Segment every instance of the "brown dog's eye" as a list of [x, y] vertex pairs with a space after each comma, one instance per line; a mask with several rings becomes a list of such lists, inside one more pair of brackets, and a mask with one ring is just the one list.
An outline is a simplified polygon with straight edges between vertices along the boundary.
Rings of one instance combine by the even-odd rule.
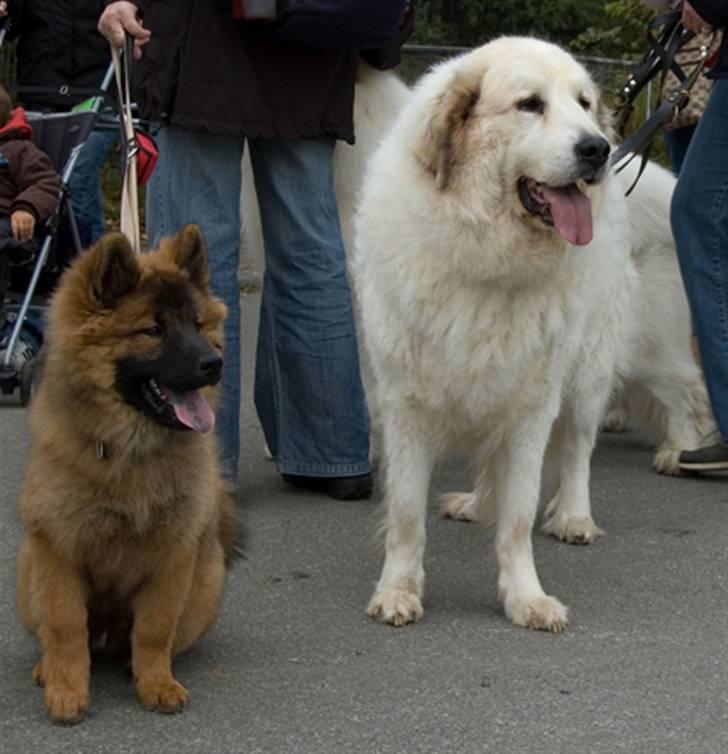
[[160, 337], [163, 333], [162, 327], [159, 325], [154, 325], [154, 326], [141, 330], [140, 333], [146, 335], [150, 337]]
[[532, 95], [517, 102], [517, 109], [522, 111], [531, 112], [539, 114], [543, 114], [545, 107], [544, 101], [537, 95]]

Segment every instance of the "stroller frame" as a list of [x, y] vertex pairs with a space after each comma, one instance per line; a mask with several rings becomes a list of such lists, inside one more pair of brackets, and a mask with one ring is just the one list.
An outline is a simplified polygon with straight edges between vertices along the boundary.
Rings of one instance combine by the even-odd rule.
[[[41, 274], [46, 264], [52, 245], [57, 238], [62, 212], [68, 218], [75, 255], [80, 253], [82, 248], [68, 184], [80, 152], [96, 123], [110, 83], [114, 75], [114, 66], [110, 64], [105, 74], [100, 88], [90, 108], [79, 112], [57, 113], [38, 113], [30, 111], [26, 114], [32, 127], [63, 126], [70, 123], [78, 127], [78, 134], [60, 173], [61, 185], [55, 211], [45, 224], [43, 241], [36, 257], [32, 274], [18, 311], [0, 368], [0, 390], [5, 394], [11, 394], [19, 384], [21, 390], [21, 403], [26, 406], [32, 391], [34, 357], [27, 362], [18, 371], [11, 361]], [[74, 94], [73, 90], [67, 90], [66, 94]]]

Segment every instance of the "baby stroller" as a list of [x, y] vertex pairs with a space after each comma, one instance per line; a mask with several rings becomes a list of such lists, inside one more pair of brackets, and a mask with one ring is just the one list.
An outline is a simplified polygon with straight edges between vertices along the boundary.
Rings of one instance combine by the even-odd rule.
[[[102, 112], [107, 101], [106, 93], [114, 75], [113, 65], [110, 65], [98, 91], [85, 108], [61, 113], [39, 113], [30, 111], [25, 114], [33, 130], [32, 141], [48, 155], [61, 178], [61, 186], [55, 211], [42, 228], [37, 250], [30, 259], [24, 259], [22, 264], [26, 271], [16, 269], [17, 277], [27, 283], [24, 293], [14, 301], [10, 290], [6, 307], [6, 329], [0, 335], [0, 388], [3, 394], [10, 394], [19, 386], [22, 406], [28, 404], [39, 372], [45, 304], [34, 299], [42, 277], [46, 278], [43, 287], [52, 288], [52, 283], [69, 261], [82, 250], [81, 243], [68, 188], [68, 184], [80, 151], [91, 132], [103, 118]], [[118, 122], [115, 115], [111, 127], [118, 130]], [[59, 93], [70, 95], [75, 93], [67, 90]]]

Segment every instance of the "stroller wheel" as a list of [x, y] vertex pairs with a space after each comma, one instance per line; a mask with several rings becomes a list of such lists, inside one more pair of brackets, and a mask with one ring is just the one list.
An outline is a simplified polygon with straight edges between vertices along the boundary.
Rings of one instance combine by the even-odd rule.
[[27, 407], [35, 391], [37, 381], [35, 378], [35, 366], [36, 358], [34, 357], [23, 363], [21, 368], [19, 377], [20, 397], [21, 405]]

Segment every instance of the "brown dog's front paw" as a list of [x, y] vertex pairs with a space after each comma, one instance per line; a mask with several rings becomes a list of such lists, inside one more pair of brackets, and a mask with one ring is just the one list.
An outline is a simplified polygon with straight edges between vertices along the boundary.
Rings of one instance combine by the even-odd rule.
[[70, 725], [80, 722], [84, 717], [90, 703], [90, 696], [87, 688], [76, 688], [60, 683], [45, 683], [45, 703], [49, 715], [54, 722]]
[[173, 713], [181, 711], [186, 704], [188, 697], [188, 691], [172, 677], [168, 679], [147, 681], [137, 681], [137, 692], [142, 703], [147, 709], [167, 713]]

